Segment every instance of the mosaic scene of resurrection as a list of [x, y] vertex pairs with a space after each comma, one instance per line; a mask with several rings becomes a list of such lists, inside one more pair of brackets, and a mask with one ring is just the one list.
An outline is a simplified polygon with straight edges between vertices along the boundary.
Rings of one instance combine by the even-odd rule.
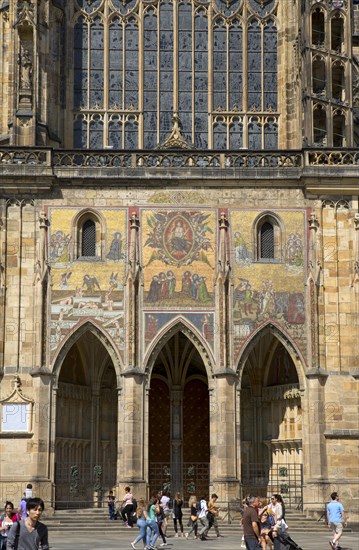
[[271, 320], [282, 326], [300, 344], [303, 350], [305, 335], [304, 325], [305, 321], [305, 304], [304, 281], [306, 260], [305, 253], [305, 211], [276, 211], [278, 218], [281, 222], [280, 236], [278, 244], [278, 258], [274, 261], [259, 260], [255, 258], [256, 251], [255, 242], [255, 221], [262, 212], [253, 210], [236, 210], [231, 212], [231, 239], [232, 261], [234, 280], [234, 337], [236, 352], [241, 348], [243, 344], [253, 331], [265, 322]]
[[214, 277], [216, 261], [216, 217], [215, 212], [208, 210], [191, 210], [187, 211], [171, 210], [142, 210], [142, 262], [144, 273], [144, 304], [146, 308], [205, 308], [214, 306]]
[[105, 329], [120, 351], [124, 346], [124, 332], [123, 289], [127, 248], [126, 210], [104, 209], [98, 211], [102, 218], [104, 241], [101, 245], [101, 257], [97, 258], [84, 260], [78, 257], [77, 233], [74, 227], [74, 219], [82, 209], [72, 208], [64, 208], [60, 209], [50, 208], [49, 213], [50, 224], [49, 257], [52, 279], [50, 348], [52, 357], [60, 343], [74, 327], [86, 318], [92, 318]]

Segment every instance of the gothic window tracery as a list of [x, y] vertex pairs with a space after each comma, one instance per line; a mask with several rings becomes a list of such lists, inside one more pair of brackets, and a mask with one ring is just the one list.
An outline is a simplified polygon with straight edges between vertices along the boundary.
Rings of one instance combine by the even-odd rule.
[[307, 50], [310, 61], [309, 67], [312, 73], [308, 77], [311, 100], [305, 107], [305, 116], [312, 119], [308, 122], [309, 134], [307, 143], [314, 146], [332, 146], [337, 147], [350, 146], [352, 141], [349, 131], [346, 137], [342, 121], [349, 123], [350, 117], [349, 101], [350, 97], [351, 64], [349, 60], [346, 36], [348, 29], [348, 18], [347, 13], [342, 3], [333, 3], [323, 0], [313, 0], [308, 12], [310, 25], [309, 38], [310, 45]]
[[149, 149], [161, 146], [172, 132], [173, 118], [177, 112], [182, 136], [189, 146], [200, 149], [213, 148], [223, 149], [277, 147], [279, 121], [277, 83], [278, 45], [277, 0], [260, 1], [254, 0], [127, 0], [77, 0], [73, 26], [73, 146], [77, 148], [140, 148]]

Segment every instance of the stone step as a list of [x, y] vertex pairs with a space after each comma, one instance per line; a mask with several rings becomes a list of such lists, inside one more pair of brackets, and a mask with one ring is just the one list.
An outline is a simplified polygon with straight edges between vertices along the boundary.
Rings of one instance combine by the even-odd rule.
[[[99, 531], [115, 533], [119, 535], [125, 534], [130, 529], [111, 527], [108, 525], [85, 525], [81, 526], [77, 525], [51, 525], [47, 524], [50, 533], [61, 533], [65, 532], [87, 533], [91, 532], [98, 533]], [[297, 527], [299, 526], [294, 526], [289, 529], [289, 533], [320, 533], [325, 534], [329, 531], [325, 527], [305, 526]], [[224, 535], [237, 534], [241, 536], [243, 532], [242, 528], [238, 526], [219, 525], [220, 532]], [[174, 537], [174, 530], [167, 529], [168, 537]], [[345, 527], [344, 531], [349, 533], [353, 531]], [[184, 531], [188, 531], [188, 527], [185, 527]], [[137, 533], [136, 526], [133, 531]]]

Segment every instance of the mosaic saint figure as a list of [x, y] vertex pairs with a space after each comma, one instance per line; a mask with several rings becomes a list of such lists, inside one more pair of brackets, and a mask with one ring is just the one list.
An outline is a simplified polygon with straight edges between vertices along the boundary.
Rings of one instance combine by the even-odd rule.
[[176, 286], [176, 279], [172, 270], [168, 270], [166, 276], [167, 274], [168, 286], [168, 297], [170, 298], [174, 297], [175, 290]]
[[211, 298], [207, 288], [206, 281], [206, 277], [201, 277], [199, 278], [198, 287], [198, 299], [201, 303], [205, 303], [211, 301]]
[[192, 283], [191, 272], [189, 271], [185, 271], [182, 277], [182, 288], [181, 290], [182, 294], [183, 294], [189, 297], [191, 296], [191, 291]]
[[106, 257], [110, 260], [115, 261], [119, 261], [124, 258], [124, 254], [122, 252], [122, 245], [123, 247], [122, 238], [122, 234], [119, 232], [115, 232], [113, 236], [113, 239], [111, 243], [110, 250]]
[[154, 275], [151, 282], [147, 298], [148, 303], [149, 302], [155, 302], [159, 301], [160, 297], [161, 283], [158, 276]]

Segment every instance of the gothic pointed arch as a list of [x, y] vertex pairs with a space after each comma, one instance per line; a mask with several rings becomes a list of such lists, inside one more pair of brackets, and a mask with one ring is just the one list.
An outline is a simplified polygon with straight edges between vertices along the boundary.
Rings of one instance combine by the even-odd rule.
[[71, 332], [64, 340], [61, 346], [55, 356], [52, 365], [52, 371], [58, 380], [58, 377], [65, 358], [71, 348], [82, 336], [87, 335], [90, 342], [95, 339], [99, 340], [107, 351], [112, 361], [116, 374], [117, 379], [120, 380], [120, 374], [123, 369], [122, 363], [115, 346], [110, 336], [93, 320], [86, 320], [75, 326]]
[[212, 352], [203, 337], [199, 334], [197, 330], [188, 320], [181, 316], [179, 316], [167, 323], [159, 333], [150, 346], [148, 350], [144, 362], [145, 370], [149, 375], [151, 372], [156, 358], [165, 344], [178, 332], [182, 332], [192, 343], [199, 353], [203, 361], [207, 374], [208, 378], [211, 378], [214, 370], [214, 362]]
[[297, 372], [300, 389], [304, 390], [306, 385], [304, 369], [305, 361], [300, 351], [289, 335], [279, 326], [271, 320], [257, 329], [245, 345], [241, 352], [237, 362], [237, 373], [241, 384], [244, 368], [251, 353], [255, 348], [263, 337], [269, 333], [272, 335], [281, 343], [288, 353], [293, 362]]

